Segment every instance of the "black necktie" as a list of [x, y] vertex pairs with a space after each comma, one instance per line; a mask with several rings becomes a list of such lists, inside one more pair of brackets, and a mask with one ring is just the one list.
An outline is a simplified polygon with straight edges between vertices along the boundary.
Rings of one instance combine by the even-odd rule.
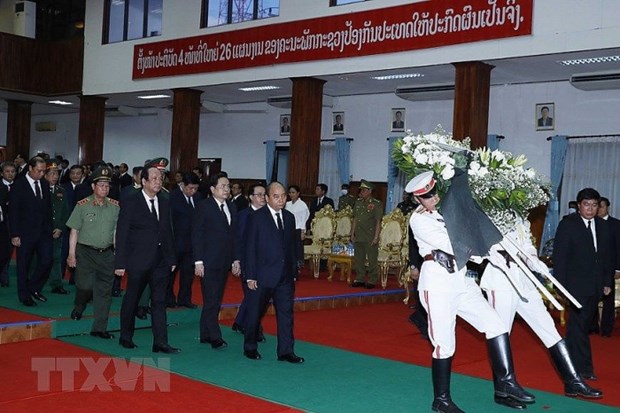
[[155, 205], [155, 201], [154, 199], [150, 199], [151, 207], [151, 213], [154, 217], [157, 221], [158, 219], [158, 217]]
[[227, 216], [225, 211], [224, 208], [224, 204], [220, 204], [220, 208], [225, 220], [226, 220], [226, 223], [230, 225], [230, 222], [228, 220], [228, 216]]
[[194, 207], [191, 197], [187, 197], [187, 201], [190, 207], [193, 208], [194, 208]]
[[38, 180], [36, 180], [34, 181], [35, 187], [35, 192], [36, 196], [38, 199], [42, 199], [42, 195]]
[[283, 223], [281, 218], [280, 213], [276, 213], [277, 223], [278, 230], [283, 231]]
[[588, 224], [587, 227], [590, 239], [595, 250], [596, 252], [596, 244], [594, 239], [594, 235], [592, 232], [592, 220], [588, 220]]

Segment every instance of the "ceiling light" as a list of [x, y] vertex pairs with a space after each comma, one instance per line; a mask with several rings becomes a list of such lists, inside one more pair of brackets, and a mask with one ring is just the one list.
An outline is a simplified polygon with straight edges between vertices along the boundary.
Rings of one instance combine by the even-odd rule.
[[170, 95], [160, 94], [155, 94], [157, 95], [152, 95], [138, 96], [139, 99], [145, 99], [143, 100], [153, 99], [157, 99], [168, 98], [172, 97]]
[[52, 100], [47, 102], [51, 104], [62, 105], [73, 105], [73, 103], [67, 101], [57, 100]]
[[375, 76], [371, 77], [371, 79], [383, 81], [384, 80], [395, 80], [399, 79], [416, 78], [423, 77], [424, 75], [425, 74], [417, 73], [406, 73], [404, 74], [398, 74], [382, 76]]
[[267, 86], [246, 87], [245, 87], [237, 89], [246, 92], [260, 91], [271, 90], [280, 89], [280, 87], [267, 85]]
[[614, 62], [620, 62], [620, 55], [615, 55], [613, 56], [606, 56], [586, 58], [576, 59], [558, 61], [556, 62], [562, 65], [569, 66], [589, 64], [605, 63]]

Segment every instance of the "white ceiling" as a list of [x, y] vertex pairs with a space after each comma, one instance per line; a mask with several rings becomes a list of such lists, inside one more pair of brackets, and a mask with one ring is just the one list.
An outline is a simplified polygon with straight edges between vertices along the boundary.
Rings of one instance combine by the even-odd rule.
[[[572, 74], [613, 70], [620, 70], [620, 63], [614, 62], [575, 66], [565, 66], [558, 63], [559, 60], [616, 55], [620, 55], [620, 48], [600, 50], [487, 61], [485, 63], [495, 66], [491, 73], [491, 85], [497, 85], [567, 81]], [[340, 74], [318, 77], [326, 81], [323, 94], [333, 97], [368, 94], [393, 93], [397, 87], [406, 87], [439, 84], [454, 84], [454, 67], [450, 65], [434, 66], [372, 72]], [[200, 87], [195, 88], [203, 91], [202, 99], [227, 105], [258, 102], [266, 102], [267, 98], [291, 94], [292, 84], [289, 78], [254, 83], [242, 83]], [[52, 98], [41, 96], [34, 96], [0, 91], [0, 99], [14, 99], [34, 102], [32, 109], [32, 115], [71, 113], [79, 111], [79, 98], [75, 96], [53, 97], [75, 103], [69, 107], [62, 107], [46, 103]], [[122, 106], [141, 109], [154, 108], [169, 108], [172, 104], [172, 99], [141, 100], [136, 97], [142, 93], [108, 95], [107, 106], [111, 108]], [[381, 81], [371, 79], [372, 76], [406, 73], [422, 73], [423, 77], [397, 80]], [[239, 87], [256, 86], [269, 85], [279, 86], [281, 89], [255, 92], [242, 92]], [[162, 93], [172, 95], [168, 89], [159, 91], [148, 91], [147, 94]], [[0, 100], [0, 110], [6, 111], [6, 100]]]

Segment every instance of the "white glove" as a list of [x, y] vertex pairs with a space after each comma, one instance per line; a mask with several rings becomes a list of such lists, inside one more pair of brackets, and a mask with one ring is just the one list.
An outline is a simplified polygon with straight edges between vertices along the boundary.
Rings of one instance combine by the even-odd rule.
[[487, 258], [492, 265], [496, 267], [505, 272], [508, 272], [509, 270], [506, 264], [506, 260], [503, 255], [502, 255], [498, 252], [495, 250], [491, 249]]

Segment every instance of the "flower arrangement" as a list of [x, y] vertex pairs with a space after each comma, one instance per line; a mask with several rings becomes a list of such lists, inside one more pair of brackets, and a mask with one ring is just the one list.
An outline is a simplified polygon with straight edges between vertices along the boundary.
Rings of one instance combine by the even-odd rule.
[[[437, 190], [440, 195], [445, 194], [450, 184], [450, 179], [454, 176], [455, 168], [465, 168], [467, 164], [466, 154], [470, 149], [469, 137], [462, 141], [454, 140], [439, 124], [434, 132], [426, 135], [421, 132], [417, 135], [413, 135], [411, 131], [407, 131], [407, 135], [395, 142], [392, 157], [397, 167], [410, 178], [422, 172], [433, 170], [437, 183]], [[443, 149], [440, 145], [463, 149], [463, 153], [456, 153]]]
[[471, 151], [469, 138], [459, 142], [455, 140], [439, 126], [433, 133], [414, 135], [410, 133], [396, 142], [392, 155], [395, 163], [407, 176], [411, 177], [428, 170], [434, 171], [440, 197], [448, 190], [455, 168], [467, 168], [469, 183], [473, 197], [489, 217], [499, 228], [501, 232], [506, 233], [512, 229], [518, 220], [526, 218], [529, 210], [548, 202], [548, 184], [531, 169], [523, 168], [528, 160], [522, 155], [515, 157], [510, 153], [499, 150], [492, 151], [486, 148]]

